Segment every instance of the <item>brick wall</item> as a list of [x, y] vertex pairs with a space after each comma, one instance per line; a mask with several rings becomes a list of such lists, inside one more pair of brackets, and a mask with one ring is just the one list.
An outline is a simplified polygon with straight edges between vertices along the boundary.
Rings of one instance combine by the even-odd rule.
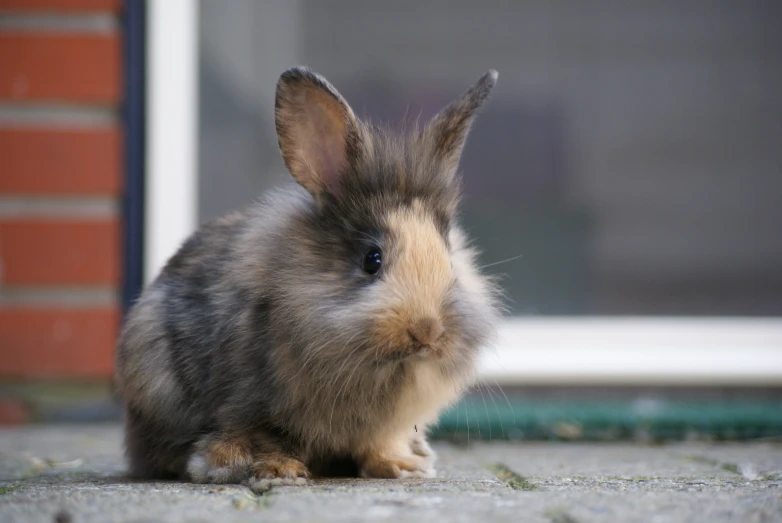
[[119, 18], [121, 0], [0, 0], [0, 379], [33, 378], [108, 378], [112, 372], [114, 340], [119, 320], [119, 292], [121, 277], [121, 236], [119, 205], [122, 183], [122, 131], [119, 113], [122, 91], [122, 46]]

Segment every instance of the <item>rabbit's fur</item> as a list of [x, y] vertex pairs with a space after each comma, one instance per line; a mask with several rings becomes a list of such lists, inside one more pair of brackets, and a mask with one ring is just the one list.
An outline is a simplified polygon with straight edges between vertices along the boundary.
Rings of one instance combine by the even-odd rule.
[[[276, 482], [300, 483], [334, 459], [347, 458], [364, 477], [432, 476], [434, 455], [424, 436], [442, 408], [453, 403], [470, 383], [480, 348], [493, 336], [498, 315], [494, 287], [474, 266], [474, 255], [456, 221], [459, 184], [455, 169], [474, 115], [494, 85], [498, 74], [492, 70], [424, 127], [401, 137], [359, 121], [343, 98], [326, 80], [303, 67], [283, 73], [277, 86], [276, 125], [283, 159], [298, 185], [273, 192], [248, 209], [208, 223], [190, 237], [141, 296], [129, 314], [118, 343], [116, 380], [126, 412], [126, 445], [132, 474], [142, 477], [177, 477], [198, 482], [247, 482], [258, 490]], [[379, 273], [368, 275], [362, 260], [373, 247], [383, 255]]]

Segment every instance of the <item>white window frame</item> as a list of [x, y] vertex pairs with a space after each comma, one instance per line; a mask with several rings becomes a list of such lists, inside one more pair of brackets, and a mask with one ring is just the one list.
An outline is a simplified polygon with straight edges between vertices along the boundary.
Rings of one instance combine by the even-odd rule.
[[168, 259], [197, 227], [198, 178], [197, 153], [197, 114], [198, 0], [150, 0], [147, 4], [147, 25], [146, 147], [144, 254], [144, 280], [147, 284], [160, 270]]
[[[782, 318], [725, 318], [596, 317], [538, 318], [510, 318], [502, 325], [496, 349], [487, 351], [479, 367], [479, 377], [489, 383], [528, 385], [642, 385], [782, 386]], [[149, 282], [197, 225], [198, 177], [197, 154], [197, 64], [198, 2], [194, 0], [149, 0], [148, 5], [147, 154], [145, 224], [145, 281]]]

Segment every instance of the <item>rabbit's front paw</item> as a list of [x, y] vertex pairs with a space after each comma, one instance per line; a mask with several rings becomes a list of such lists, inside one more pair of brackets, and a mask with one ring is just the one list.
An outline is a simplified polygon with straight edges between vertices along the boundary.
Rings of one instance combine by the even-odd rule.
[[434, 476], [434, 466], [437, 456], [435, 452], [428, 443], [425, 436], [420, 433], [415, 433], [410, 439], [409, 444], [410, 450], [412, 453], [426, 464], [426, 468], [432, 471], [431, 477]]
[[387, 478], [392, 479], [412, 477], [425, 478], [430, 478], [435, 477], [436, 473], [429, 459], [427, 459], [417, 456], [393, 457], [386, 457], [379, 455], [372, 455], [363, 460], [360, 467], [360, 476], [366, 478]]
[[410, 440], [410, 448], [413, 453], [418, 456], [429, 458], [433, 461], [437, 457], [434, 451], [428, 443], [424, 435], [419, 433], [412, 436]]
[[277, 485], [306, 485], [310, 474], [306, 466], [300, 461], [292, 457], [276, 453], [267, 455], [256, 455], [256, 460], [252, 467], [252, 474], [248, 481], [248, 485], [254, 492], [264, 492]]

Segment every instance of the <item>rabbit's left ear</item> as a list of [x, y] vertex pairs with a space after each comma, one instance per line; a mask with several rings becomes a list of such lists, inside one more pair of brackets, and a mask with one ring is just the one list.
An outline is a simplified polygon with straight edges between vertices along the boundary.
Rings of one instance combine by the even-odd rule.
[[424, 130], [424, 135], [431, 148], [432, 154], [441, 161], [444, 169], [450, 174], [455, 173], [468, 132], [478, 110], [487, 98], [496, 83], [498, 76], [497, 71], [492, 69], [480, 78], [477, 83], [439, 113], [429, 122]]
[[317, 198], [327, 193], [337, 197], [342, 179], [356, 163], [360, 147], [360, 139], [357, 121], [350, 107], [333, 86], [324, 78], [304, 67], [295, 67], [283, 73], [278, 81], [275, 104], [276, 127], [280, 149], [286, 166], [296, 181]]

